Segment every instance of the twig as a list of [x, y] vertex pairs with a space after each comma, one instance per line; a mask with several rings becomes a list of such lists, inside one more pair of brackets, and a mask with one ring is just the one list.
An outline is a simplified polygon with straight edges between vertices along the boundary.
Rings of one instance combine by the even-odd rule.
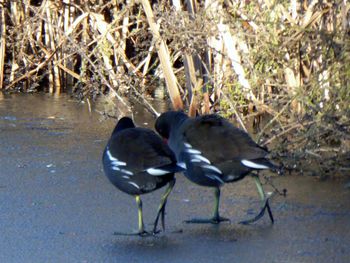
[[143, 94], [140, 93], [134, 86], [135, 85], [131, 85], [132, 90], [134, 91], [137, 96], [137, 98], [140, 98], [142, 100], [143, 104], [148, 111], [153, 115], [155, 116], [153, 117], [159, 117], [160, 115], [160, 113], [156, 111], [154, 107], [144, 98]]
[[318, 158], [322, 158], [322, 156], [311, 151], [306, 149], [305, 152], [306, 153], [313, 156]]
[[165, 42], [161, 37], [159, 31], [159, 27], [155, 21], [153, 11], [149, 2], [149, 0], [140, 0], [147, 18], [150, 29], [156, 42], [156, 47], [162, 68], [171, 100], [174, 108], [177, 109], [183, 109], [183, 103], [181, 99], [178, 87], [178, 82], [176, 77], [173, 71], [172, 65], [170, 59], [169, 52], [167, 46]]
[[247, 132], [247, 130], [243, 122], [241, 117], [237, 111], [235, 106], [225, 93], [222, 93], [222, 95], [226, 100], [228, 104], [229, 102], [230, 107], [234, 112], [235, 115], [243, 130]]
[[301, 128], [307, 125], [309, 125], [315, 122], [316, 121], [311, 121], [304, 124], [298, 123], [276, 135], [275, 135], [268, 140], [261, 144], [263, 146], [265, 146], [269, 144], [276, 139], [289, 132], [297, 128]]
[[[292, 100], [290, 100], [282, 109], [278, 114], [273, 117], [274, 118], [270, 120], [264, 127], [257, 137], [257, 141], [260, 141], [260, 139], [262, 135], [267, 128], [268, 127], [276, 120], [277, 120], [288, 107]], [[266, 142], [262, 145], [266, 145], [267, 144]]]
[[6, 88], [6, 89], [10, 89], [12, 87], [17, 83], [22, 80], [28, 78], [39, 71], [42, 68], [50, 62], [52, 58], [58, 51], [61, 46], [67, 39], [67, 38], [73, 31], [88, 15], [88, 13], [85, 13], [77, 18], [73, 24], [70, 27], [65, 36], [59, 43], [56, 47], [54, 51], [49, 54], [43, 62], [39, 64], [36, 68], [30, 71], [18, 78], [11, 82]]

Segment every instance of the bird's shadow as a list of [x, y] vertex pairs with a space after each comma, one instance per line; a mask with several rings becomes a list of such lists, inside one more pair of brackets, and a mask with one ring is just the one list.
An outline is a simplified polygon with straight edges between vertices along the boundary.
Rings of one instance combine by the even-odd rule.
[[121, 256], [121, 252], [124, 256], [133, 255], [139, 257], [152, 258], [156, 256], [158, 258], [167, 258], [181, 254], [191, 253], [191, 250], [203, 251], [203, 253], [206, 251], [216, 249], [220, 250], [222, 246], [229, 246], [242, 239], [249, 239], [262, 232], [268, 231], [272, 230], [270, 226], [265, 224], [261, 225], [245, 226], [229, 223], [223, 223], [219, 225], [195, 224], [187, 224], [183, 223], [181, 226], [182, 231], [170, 231], [153, 236], [142, 237], [138, 236], [129, 237], [121, 236], [115, 236], [110, 239], [110, 244], [108, 247], [108, 252], [114, 256]]

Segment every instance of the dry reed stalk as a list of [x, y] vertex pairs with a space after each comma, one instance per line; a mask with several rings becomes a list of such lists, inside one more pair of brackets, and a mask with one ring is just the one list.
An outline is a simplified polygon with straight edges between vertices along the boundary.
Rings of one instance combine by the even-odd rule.
[[[131, 109], [129, 105], [118, 93], [115, 89], [116, 87], [108, 81], [105, 74], [101, 70], [98, 65], [91, 60], [90, 56], [90, 52], [86, 53], [82, 51], [78, 51], [82, 60], [82, 68], [87, 66], [91, 67], [91, 69], [100, 79], [101, 84], [103, 84], [108, 87], [109, 91], [108, 97], [110, 102], [114, 105], [116, 109], [119, 113], [124, 115], [126, 111], [127, 112], [131, 113]], [[110, 43], [115, 44], [115, 40], [109, 31], [105, 27], [103, 20], [99, 21], [100, 23], [97, 22], [98, 18], [91, 12], [87, 13], [87, 12], [79, 16], [74, 22], [66, 33], [66, 37], [72, 33], [78, 25], [82, 24], [83, 29], [82, 34], [83, 42], [88, 43], [87, 29], [89, 24], [94, 27], [103, 32], [105, 37]], [[122, 50], [117, 48], [118, 53], [126, 62], [129, 67], [134, 68], [134, 66], [127, 59], [125, 55]], [[115, 104], [114, 98], [116, 98], [119, 103]], [[98, 42], [95, 39], [91, 42]], [[86, 18], [90, 18], [88, 22]], [[76, 49], [80, 50], [80, 46]], [[81, 81], [85, 81], [82, 78]], [[90, 44], [86, 45], [89, 46]], [[113, 79], [116, 80], [116, 78]]]
[[[274, 116], [261, 130], [257, 137], [257, 141], [259, 141], [263, 135], [266, 130], [271, 126], [272, 126], [273, 123], [277, 122], [282, 129], [284, 129], [282, 122], [285, 123], [285, 119], [283, 120], [282, 114], [286, 111], [287, 111], [289, 106], [294, 100], [295, 99], [291, 99], [279, 112], [275, 114], [270, 114], [273, 116]], [[282, 120], [282, 121], [280, 120], [281, 118]]]
[[197, 115], [197, 111], [199, 108], [199, 102], [198, 97], [196, 93], [202, 89], [202, 84], [203, 86], [202, 79], [199, 79], [196, 83], [196, 85], [193, 90], [193, 96], [191, 98], [188, 114], [191, 117], [195, 117]]
[[153, 42], [151, 44], [148, 50], [147, 56], [136, 66], [135, 70], [132, 71], [132, 74], [134, 74], [141, 70], [142, 67], [142, 77], [141, 84], [142, 88], [144, 88], [146, 84], [147, 79], [146, 78], [147, 73], [148, 73], [152, 56], [151, 55], [155, 47]]
[[[118, 41], [115, 39], [111, 32], [109, 24], [105, 21], [103, 16], [99, 14], [91, 12], [89, 14], [90, 19], [89, 21], [92, 28], [96, 28], [101, 35], [100, 37], [105, 38], [110, 43], [114, 50], [114, 59], [116, 63], [121, 64], [117, 62], [119, 61], [120, 59], [130, 72], [133, 72], [139, 76], [142, 76], [142, 74], [136, 67], [127, 57], [125, 54], [125, 46], [124, 48], [120, 46], [118, 42], [120, 39], [119, 35], [117, 35], [118, 39]], [[107, 67], [107, 71], [111, 70], [111, 66], [109, 61], [107, 59], [105, 62]], [[114, 72], [114, 76], [113, 77], [116, 81], [116, 77]]]
[[307, 126], [311, 125], [315, 123], [315, 121], [308, 121], [310, 122], [300, 123], [294, 123], [290, 125], [290, 127], [284, 129], [279, 133], [271, 137], [266, 141], [262, 143], [261, 142], [261, 146], [265, 146], [272, 143], [275, 140], [292, 131], [296, 129], [305, 129], [305, 126]]
[[[74, 83], [74, 76], [70, 73], [72, 73], [76, 74], [73, 72], [73, 65], [72, 61], [68, 59], [68, 55], [64, 50], [62, 53], [63, 65], [60, 63], [56, 64], [63, 70], [62, 74], [62, 78], [64, 82], [64, 86], [67, 87], [72, 87]], [[63, 0], [64, 6], [63, 16], [64, 16], [63, 28], [64, 32], [67, 32], [70, 26], [73, 22], [73, 16], [75, 12], [75, 7], [70, 5], [71, 1], [72, 0]]]
[[183, 109], [183, 103], [179, 92], [177, 79], [174, 73], [172, 68], [172, 64], [170, 60], [169, 52], [165, 43], [161, 38], [159, 32], [159, 28], [155, 21], [152, 9], [148, 0], [140, 0], [141, 3], [146, 14], [150, 29], [156, 42], [156, 45], [158, 54], [167, 86], [169, 93], [174, 109]]
[[[220, 88], [220, 79], [222, 82], [226, 75], [228, 75], [233, 71], [236, 75], [238, 79], [238, 82], [242, 88], [242, 92], [248, 101], [253, 101], [256, 107], [258, 107], [263, 103], [258, 100], [254, 93], [250, 83], [246, 74], [248, 70], [242, 61], [241, 53], [244, 53], [246, 57], [250, 51], [245, 40], [241, 39], [238, 34], [231, 33], [230, 25], [223, 22], [223, 17], [220, 17], [216, 26], [218, 28], [219, 40], [215, 37], [211, 42], [212, 48], [217, 51], [216, 60], [214, 56], [214, 80], [217, 75], [215, 82], [219, 91]], [[249, 25], [250, 30], [259, 32], [260, 28], [254, 21], [249, 21], [248, 17], [239, 10], [236, 10], [236, 14], [242, 18], [243, 20], [242, 26]], [[217, 1], [208, 1], [208, 4], [211, 9], [213, 14], [223, 13], [222, 2], [219, 6]], [[226, 68], [225, 65], [229, 61], [232, 71]], [[228, 6], [233, 7], [232, 2], [228, 2]], [[261, 99], [263, 102], [264, 93]]]
[[191, 100], [195, 88], [198, 87], [198, 83], [200, 80], [202, 84], [203, 82], [200, 78], [199, 80], [199, 75], [197, 79], [197, 75], [196, 72], [199, 73], [199, 65], [198, 56], [193, 55], [189, 55], [188, 53], [184, 54], [184, 66], [186, 77], [186, 87], [188, 92], [189, 100]]
[[232, 67], [238, 77], [238, 81], [243, 88], [248, 97], [246, 98], [249, 100], [257, 100], [254, 94], [253, 93], [249, 82], [245, 75], [244, 67], [241, 63], [241, 57], [236, 47], [239, 41], [237, 37], [233, 36], [230, 32], [228, 25], [221, 23], [217, 25], [221, 36], [225, 44], [225, 47], [227, 51], [227, 54], [231, 62]]
[[212, 96], [214, 97], [212, 99], [214, 102], [219, 100], [220, 98], [221, 93], [224, 86], [225, 72], [227, 75], [227, 71], [225, 69], [227, 63], [227, 59], [225, 59], [224, 54], [223, 56], [225, 47], [223, 42], [222, 39], [218, 39], [214, 37], [212, 37], [209, 41], [209, 46], [214, 48], [214, 50], [218, 51], [219, 49], [219, 52], [215, 52], [213, 55], [213, 81], [215, 84], [215, 91]]
[[[83, 83], [87, 83], [88, 82], [87, 79], [83, 78], [83, 77], [76, 73], [71, 69], [66, 67], [63, 63], [63, 66], [59, 61], [55, 63], [61, 70], [65, 72], [66, 77], [74, 78], [79, 81]], [[49, 57], [51, 53], [42, 45], [39, 45], [41, 49], [41, 51], [43, 51], [47, 57]], [[67, 56], [65, 58], [67, 61], [69, 57]]]
[[[302, 23], [296, 33], [295, 33], [284, 42], [281, 46], [282, 47], [288, 47], [292, 46], [292, 43], [295, 43], [301, 39], [306, 31], [306, 29], [316, 23], [321, 19], [323, 15], [329, 12], [329, 8], [327, 8], [321, 11], [316, 11], [315, 13], [311, 13], [313, 12], [313, 8], [315, 3], [315, 0], [313, 0], [313, 1], [302, 18]], [[319, 1], [317, 0], [316, 0], [317, 3]]]
[[[114, 36], [115, 39], [118, 39], [119, 43], [119, 53], [121, 53], [125, 55], [126, 47], [126, 43], [128, 34], [130, 33], [128, 27], [129, 27], [130, 19], [129, 14], [130, 16], [130, 12], [129, 10], [131, 7], [125, 11], [124, 16], [122, 19], [122, 23], [121, 34], [116, 30]], [[123, 64], [118, 61], [123, 61], [123, 59], [118, 53], [115, 47], [115, 45], [113, 45], [114, 55], [114, 62], [116, 66], [116, 71], [120, 73], [124, 73], [124, 71]], [[114, 9], [114, 12], [117, 18], [119, 18], [118, 11], [120, 11], [117, 5], [116, 5]], [[113, 23], [114, 24], [116, 20], [116, 18], [115, 17]], [[133, 73], [136, 74], [136, 71]], [[123, 50], [123, 52], [120, 51]]]
[[[52, 39], [52, 32], [51, 25], [52, 27], [50, 12], [50, 7], [49, 9], [50, 2], [51, 1], [47, 0], [43, 2], [43, 11], [46, 15], [46, 21], [44, 21], [44, 37], [45, 45], [51, 49], [52, 50], [56, 50], [55, 54], [58, 50], [57, 51], [54, 47], [54, 43]], [[52, 63], [51, 59], [54, 55], [54, 53], [53, 52], [51, 57], [50, 55], [50, 60], [47, 60], [47, 64], [49, 73], [49, 93], [54, 93], [54, 88], [55, 90], [54, 83], [54, 72]]]
[[[130, 19], [131, 11], [134, 5], [134, 3], [130, 3], [127, 9], [123, 15], [124, 15], [122, 18], [122, 27], [120, 37], [118, 32], [118, 36], [115, 37], [118, 38], [120, 42], [119, 43], [120, 48], [124, 50], [124, 54], [127, 46], [126, 42], [127, 38], [130, 33], [129, 31]], [[116, 11], [119, 11], [117, 6], [114, 8], [116, 9], [115, 13], [117, 14], [118, 12]], [[117, 17], [119, 16], [117, 15], [116, 15]], [[115, 64], [118, 65], [118, 63]]]
[[148, 111], [156, 118], [160, 116], [160, 113], [153, 107], [151, 103], [149, 103], [142, 93], [141, 93], [136, 89], [134, 85], [131, 85], [131, 89], [133, 90], [136, 95], [138, 99], [141, 99], [141, 101]]
[[[146, 57], [142, 62], [140, 65], [143, 64], [143, 68], [142, 72], [144, 76], [146, 76], [148, 71], [149, 71], [149, 68], [151, 60], [151, 54], [153, 51], [155, 47], [153, 42], [149, 48], [148, 53]], [[143, 81], [145, 81], [144, 79]]]
[[[186, 87], [188, 94], [188, 99], [190, 103], [189, 106], [189, 116], [195, 116], [197, 112], [198, 108], [198, 98], [196, 98], [196, 94], [202, 87], [203, 83], [201, 61], [199, 56], [195, 54], [190, 55], [187, 52], [183, 54], [184, 66], [186, 78]], [[186, 6], [191, 18], [195, 15], [195, 7], [196, 3], [192, 0], [186, 0]], [[173, 1], [173, 5], [176, 11], [180, 12], [182, 10], [181, 1]]]
[[[222, 92], [223, 84], [225, 76], [228, 73], [226, 69], [227, 59], [224, 55], [226, 51], [224, 42], [222, 37], [212, 36], [207, 38], [208, 47], [211, 48], [207, 51], [208, 57], [213, 59], [208, 59], [208, 63], [207, 67], [212, 70], [212, 80], [214, 91], [211, 97], [214, 103], [220, 99]], [[217, 1], [213, 0], [205, 0], [205, 7], [210, 18], [219, 23], [222, 23], [223, 18], [217, 15], [223, 12], [222, 2]], [[215, 52], [211, 52], [212, 49]]]
[[226, 99], [226, 100], [230, 105], [232, 111], [233, 109], [234, 115], [235, 113], [236, 118], [240, 125], [243, 130], [247, 132], [247, 129], [244, 124], [243, 119], [238, 111], [237, 112], [236, 106], [227, 96], [224, 92], [222, 95], [222, 97]]
[[[97, 29], [101, 34], [101, 38], [102, 39], [98, 40], [97, 47], [97, 51], [102, 57], [104, 65], [108, 75], [112, 82], [113, 86], [114, 87], [118, 87], [118, 80], [116, 72], [115, 72], [111, 63], [109, 50], [110, 51], [116, 43], [116, 41], [113, 36], [110, 32], [110, 29], [108, 24], [104, 19], [103, 15], [98, 14], [94, 13], [90, 13], [89, 17], [90, 17], [89, 21], [91, 25], [91, 27]], [[103, 46], [107, 44], [107, 47]]]
[[[290, 94], [291, 94], [295, 95], [301, 84], [300, 81], [300, 76], [297, 72], [297, 74], [295, 74], [294, 70], [289, 67], [286, 67], [284, 70], [285, 78]], [[301, 112], [301, 106], [298, 100], [297, 99], [293, 99], [291, 103], [291, 106], [295, 112]]]
[[[47, 10], [47, 14], [49, 25], [50, 43], [52, 50], [56, 50], [56, 42], [58, 42], [60, 38], [58, 35], [57, 30], [60, 26], [58, 19], [57, 11], [56, 7], [53, 2], [52, 5], [48, 6]], [[55, 94], [60, 94], [62, 89], [61, 76], [61, 72], [59, 68], [55, 62], [60, 60], [60, 54], [62, 49], [60, 48], [54, 55], [52, 62], [53, 73], [54, 81], [54, 86], [53, 84]]]
[[5, 17], [4, 0], [1, 0], [0, 3], [1, 14], [0, 15], [1, 16], [0, 21], [1, 22], [0, 25], [1, 30], [0, 35], [1, 33], [0, 46], [0, 89], [4, 88], [3, 87], [4, 73], [5, 60], [6, 52], [6, 22]]
[[10, 89], [11, 88], [16, 84], [21, 81], [27, 79], [51, 62], [54, 55], [65, 41], [66, 41], [70, 34], [72, 34], [78, 25], [79, 25], [85, 20], [89, 13], [85, 13], [78, 17], [74, 22], [69, 28], [66, 33], [64, 38], [61, 39], [55, 50], [51, 51], [50, 53], [46, 52], [45, 60], [39, 64], [38, 65], [37, 67], [32, 70], [29, 71], [24, 75], [16, 79], [13, 79], [10, 83], [6, 88], [6, 89]]
[[[20, 11], [18, 9], [17, 3], [15, 2], [11, 2], [10, 5], [11, 15], [12, 13], [14, 17], [13, 22], [16, 25], [14, 26], [19, 26], [22, 16]], [[11, 69], [9, 79], [10, 82], [15, 79], [16, 72], [19, 68], [19, 66], [16, 61], [16, 55], [13, 51], [13, 55], [11, 63]], [[8, 88], [7, 86], [6, 88]]]

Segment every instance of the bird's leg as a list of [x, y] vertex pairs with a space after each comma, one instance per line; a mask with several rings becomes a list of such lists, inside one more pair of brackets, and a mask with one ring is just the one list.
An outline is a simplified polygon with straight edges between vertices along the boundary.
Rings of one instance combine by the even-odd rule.
[[253, 177], [255, 181], [257, 187], [262, 203], [262, 208], [258, 214], [254, 218], [239, 222], [242, 224], [250, 224], [255, 222], [264, 216], [266, 210], [267, 210], [272, 224], [274, 223], [274, 220], [269, 203], [269, 198], [265, 196], [265, 192], [264, 191], [260, 180], [258, 175], [254, 175]]
[[138, 194], [135, 198], [138, 206], [138, 227], [139, 231], [138, 231], [140, 235], [142, 235], [148, 232], [145, 231], [144, 225], [143, 218], [142, 204], [142, 201], [139, 195]]
[[230, 221], [230, 220], [226, 218], [220, 217], [219, 213], [219, 209], [220, 199], [221, 191], [219, 187], [216, 188], [214, 193], [215, 197], [215, 202], [213, 215], [212, 219], [213, 223], [219, 223], [225, 221]]
[[222, 217], [219, 215], [219, 211], [220, 197], [221, 192], [219, 187], [215, 187], [214, 194], [215, 198], [215, 202], [214, 207], [213, 214], [212, 218], [207, 219], [203, 219], [197, 218], [185, 221], [187, 223], [199, 223], [197, 224], [204, 223], [218, 224], [221, 222], [226, 221], [230, 221], [229, 219]]
[[117, 232], [113, 233], [116, 235], [133, 236], [139, 235], [137, 236], [149, 236], [150, 234], [149, 232], [145, 231], [145, 229], [143, 219], [142, 205], [142, 201], [139, 195], [136, 195], [135, 198], [138, 208], [138, 230], [137, 232], [129, 233]]
[[153, 233], [154, 235], [160, 232], [160, 231], [157, 230], [158, 220], [159, 222], [159, 217], [161, 216], [162, 229], [164, 232], [165, 228], [165, 209], [167, 201], [167, 199], [173, 188], [175, 184], [176, 180], [175, 178], [169, 182], [168, 187], [163, 195], [161, 199], [160, 206], [159, 204], [157, 215], [154, 224]]

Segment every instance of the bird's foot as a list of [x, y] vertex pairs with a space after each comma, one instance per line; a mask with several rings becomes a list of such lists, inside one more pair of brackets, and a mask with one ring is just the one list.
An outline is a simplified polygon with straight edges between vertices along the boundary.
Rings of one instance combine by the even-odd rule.
[[151, 234], [154, 236], [158, 235], [159, 233], [164, 232], [164, 230], [160, 230], [154, 229]]
[[207, 219], [196, 218], [184, 221], [185, 223], [200, 224], [219, 224], [219, 223], [227, 221], [230, 222], [230, 219], [218, 216], [219, 217], [215, 217]]
[[247, 225], [251, 224], [257, 221], [264, 216], [266, 210], [268, 211], [269, 217], [271, 221], [272, 225], [274, 222], [274, 220], [269, 203], [269, 199], [266, 199], [265, 205], [263, 207], [259, 213], [259, 214], [254, 217], [254, 218], [246, 220], [239, 222], [240, 224]]
[[144, 230], [140, 231], [138, 231], [129, 233], [123, 232], [114, 232], [113, 235], [124, 236], [135, 236], [146, 237], [154, 235], [153, 232], [148, 232]]
[[[183, 229], [175, 229], [177, 230], [166, 231], [169, 233], [174, 234], [178, 234], [183, 233]], [[165, 232], [164, 228], [163, 230], [153, 230], [152, 234], [154, 235], [152, 236], [157, 236], [159, 233], [164, 232]]]

